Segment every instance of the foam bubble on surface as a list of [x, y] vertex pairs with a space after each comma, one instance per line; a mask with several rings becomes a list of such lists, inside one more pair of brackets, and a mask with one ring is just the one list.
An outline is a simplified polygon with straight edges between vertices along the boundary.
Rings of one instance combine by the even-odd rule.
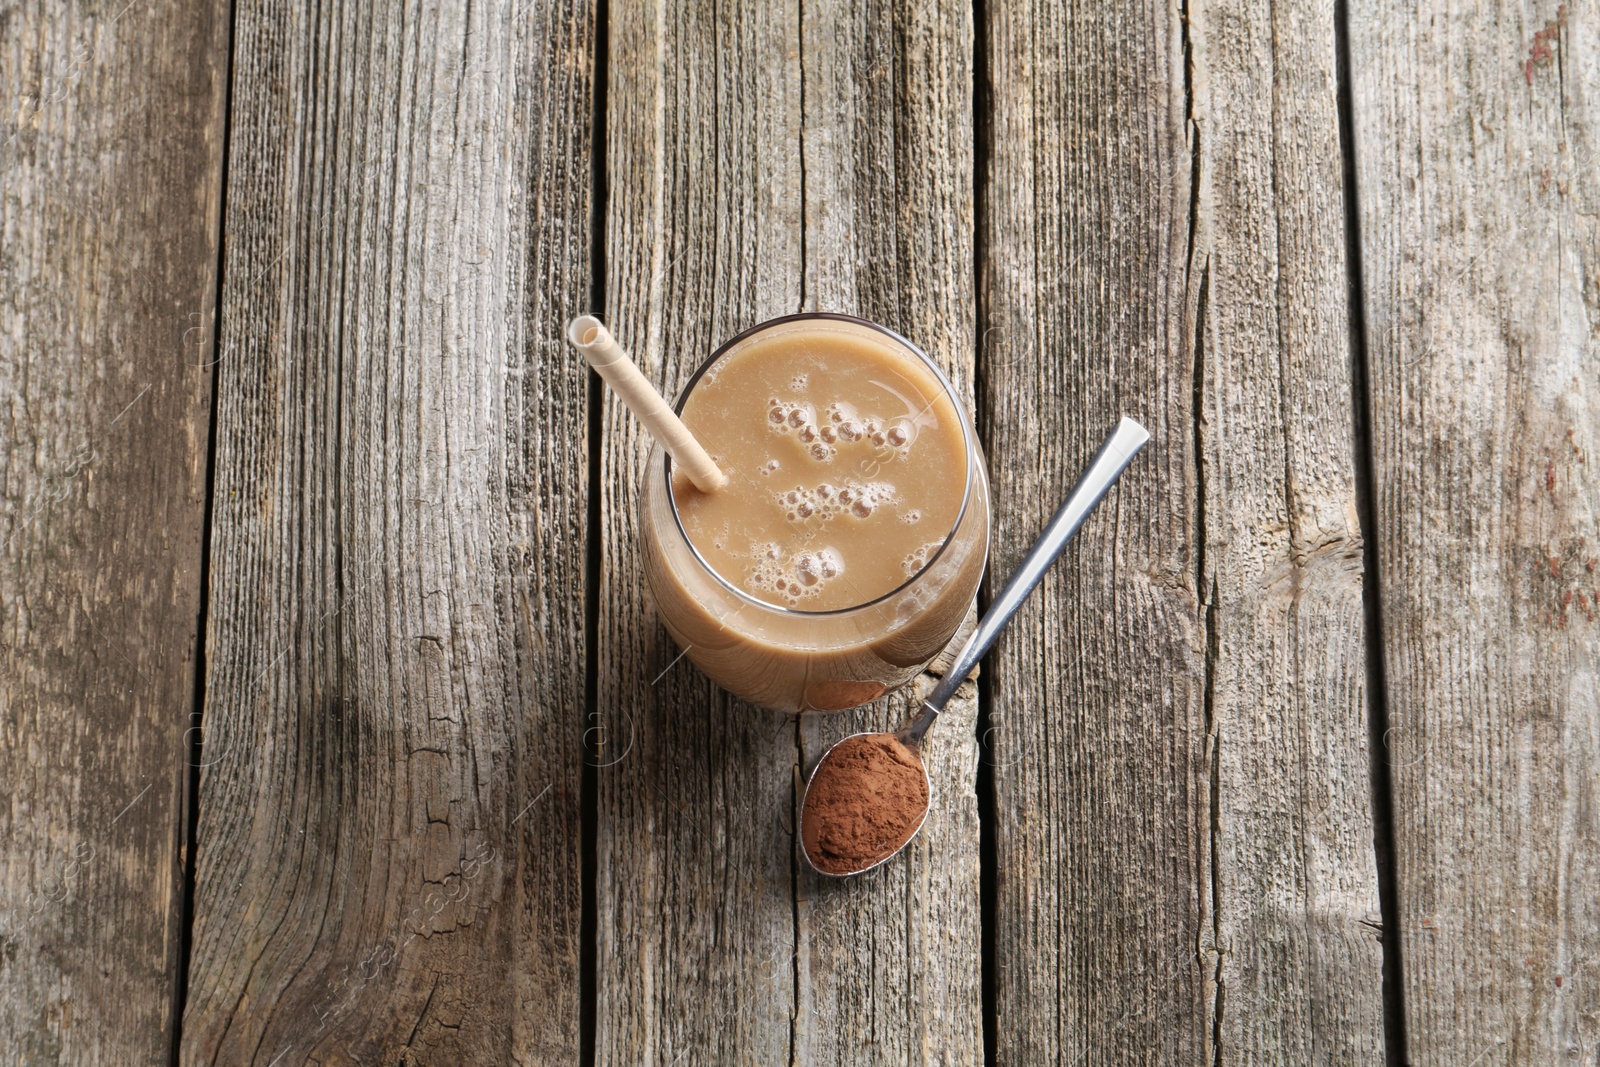
[[796, 437], [810, 459], [818, 463], [831, 463], [838, 457], [841, 448], [852, 447], [869, 451], [878, 463], [908, 458], [918, 433], [918, 419], [903, 416], [885, 419], [875, 414], [863, 414], [848, 402], [838, 401], [828, 404], [820, 417], [815, 406], [803, 400], [785, 400], [771, 396], [768, 402], [768, 426], [777, 434]]
[[768, 427], [779, 434], [795, 436], [813, 460], [822, 463], [831, 462], [836, 456], [837, 432], [831, 424], [819, 424], [814, 405], [803, 401], [786, 402], [775, 397], [768, 400]]
[[902, 566], [908, 578], [914, 576], [923, 569], [944, 543], [943, 538], [925, 543], [905, 557], [902, 562]]
[[879, 509], [897, 503], [896, 486], [886, 481], [861, 482], [850, 480], [837, 488], [827, 481], [810, 488], [800, 485], [774, 494], [774, 499], [790, 522], [827, 522], [844, 515], [866, 520]]
[[843, 575], [846, 567], [842, 556], [834, 547], [807, 548], [798, 552], [785, 554], [773, 543], [752, 545], [750, 583], [755, 589], [777, 593], [792, 604], [819, 596], [829, 583]]

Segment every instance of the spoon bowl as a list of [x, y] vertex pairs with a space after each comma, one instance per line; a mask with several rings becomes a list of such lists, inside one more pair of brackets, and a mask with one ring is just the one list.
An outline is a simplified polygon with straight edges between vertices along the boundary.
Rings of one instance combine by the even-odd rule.
[[[808, 862], [818, 873], [835, 877], [848, 877], [864, 873], [888, 861], [903, 851], [925, 823], [931, 796], [931, 783], [922, 754], [924, 736], [952, 695], [969, 675], [1094, 510], [1149, 439], [1149, 433], [1133, 419], [1125, 417], [1101, 445], [1099, 451], [998, 596], [936, 687], [914, 715], [892, 733], [867, 732], [850, 735], [830, 747], [813, 767], [801, 805], [801, 843]], [[840, 746], [855, 739], [880, 737], [895, 739], [916, 757], [924, 779], [923, 808], [901, 843], [885, 855], [866, 857], [858, 868], [830, 871], [820, 867], [806, 842], [813, 812], [809, 805], [818, 772], [826, 766]]]
[[[800, 843], [807, 861], [815, 871], [824, 876], [842, 878], [866, 873], [886, 863], [897, 855], [917, 836], [926, 820], [931, 803], [925, 803], [903, 841], [893, 849], [865, 866], [842, 872], [826, 870], [818, 861], [826, 858], [813, 855], [807, 842], [806, 821], [807, 802], [818, 773], [841, 746], [861, 738], [895, 738], [904, 741], [898, 734], [874, 731], [863, 731], [841, 738], [828, 748], [814, 766], [807, 780], [801, 807]], [[910, 745], [905, 745], [916, 755], [923, 779], [924, 795], [931, 801], [931, 779], [919, 749]]]

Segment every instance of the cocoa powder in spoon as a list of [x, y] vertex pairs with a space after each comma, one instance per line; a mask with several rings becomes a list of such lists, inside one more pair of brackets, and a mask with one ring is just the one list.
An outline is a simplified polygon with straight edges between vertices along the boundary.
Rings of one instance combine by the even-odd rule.
[[920, 755], [903, 744], [891, 733], [850, 736], [833, 748], [816, 768], [804, 797], [802, 831], [805, 849], [814, 866], [829, 874], [850, 874], [871, 866], [892, 854], [914, 834], [925, 816], [929, 800], [928, 785]]

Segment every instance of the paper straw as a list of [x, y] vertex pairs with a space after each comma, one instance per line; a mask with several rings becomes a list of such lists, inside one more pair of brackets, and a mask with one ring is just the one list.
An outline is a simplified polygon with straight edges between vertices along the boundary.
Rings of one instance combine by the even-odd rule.
[[568, 332], [569, 341], [663, 447], [697, 488], [709, 494], [726, 485], [726, 477], [657, 390], [650, 383], [597, 317], [584, 315], [571, 320]]

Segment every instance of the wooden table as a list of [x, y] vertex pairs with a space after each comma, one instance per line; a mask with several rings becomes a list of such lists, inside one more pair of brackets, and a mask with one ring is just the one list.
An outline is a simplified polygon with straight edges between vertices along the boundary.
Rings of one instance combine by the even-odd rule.
[[[1600, 624], [1600, 9], [1590, 4], [1196, 0], [1167, 5], [723, 0], [266, 4], [258, 0], [0, 1], [0, 644], [0, 1062], [182, 1064], [1596, 1064], [1600, 1051]], [[634, 498], [647, 441], [560, 340], [570, 315], [596, 310], [670, 395], [717, 342], [762, 319], [806, 309], [847, 310], [890, 325], [926, 346], [974, 401], [996, 497], [991, 576], [1005, 577], [1118, 414], [1144, 420], [1155, 439], [938, 730], [934, 814], [909, 855], [856, 882], [819, 881], [799, 861], [793, 829], [800, 775], [834, 737], [895, 722], [914, 695], [798, 723], [727, 698], [682, 661], [643, 601]]]

